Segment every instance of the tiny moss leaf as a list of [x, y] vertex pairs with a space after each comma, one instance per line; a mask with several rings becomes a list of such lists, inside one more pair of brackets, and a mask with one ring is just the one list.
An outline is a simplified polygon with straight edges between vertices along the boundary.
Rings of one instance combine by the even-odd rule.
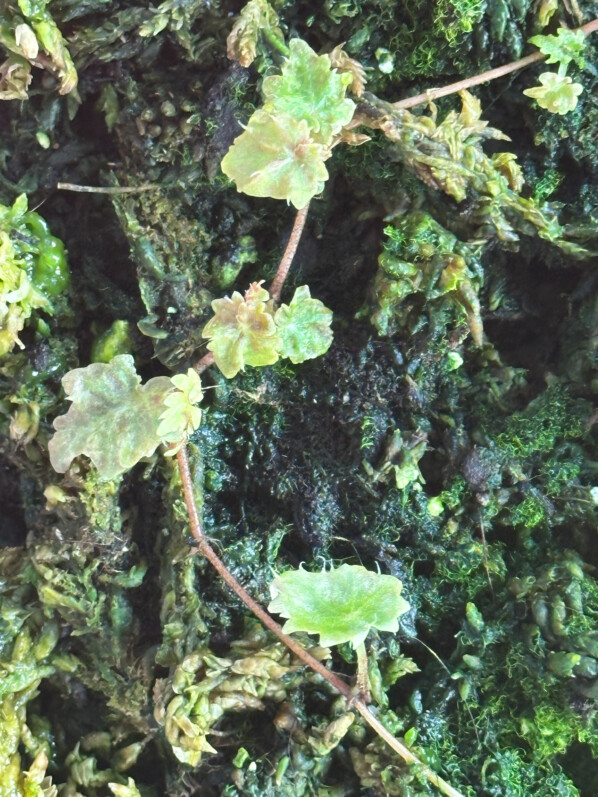
[[284, 304], [276, 311], [275, 320], [278, 332], [282, 340], [281, 356], [287, 357], [294, 363], [299, 363], [319, 356], [325, 353], [331, 345], [333, 336], [330, 327], [332, 320], [332, 312], [319, 300], [312, 298], [308, 286], [302, 286], [297, 289], [289, 306]]
[[339, 567], [317, 573], [311, 573], [301, 569], [286, 572], [276, 577], [270, 586], [272, 600], [268, 609], [288, 619], [283, 628], [285, 632], [303, 631], [320, 635], [320, 644], [326, 646], [351, 642], [355, 647], [363, 642], [371, 628], [392, 632], [398, 631], [398, 618], [411, 608], [401, 596], [402, 582], [393, 576], [368, 571], [363, 566], [343, 564]]
[[66, 415], [59, 416], [54, 422], [56, 432], [49, 443], [50, 462], [57, 472], [66, 472], [74, 458], [82, 454], [90, 458], [103, 479], [113, 479], [127, 471], [143, 457], [150, 456], [161, 442], [158, 433], [160, 417], [164, 411], [164, 398], [174, 389], [169, 377], [156, 377], [141, 386], [141, 379], [135, 369], [133, 358], [129, 355], [118, 355], [108, 364], [96, 363], [70, 371], [64, 376], [62, 383], [66, 394], [72, 405]]

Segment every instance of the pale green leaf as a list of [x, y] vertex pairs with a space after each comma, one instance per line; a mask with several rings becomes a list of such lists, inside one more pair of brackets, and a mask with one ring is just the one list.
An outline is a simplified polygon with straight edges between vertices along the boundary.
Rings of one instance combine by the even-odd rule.
[[281, 357], [287, 357], [294, 363], [299, 363], [319, 356], [325, 353], [331, 345], [333, 336], [330, 327], [332, 320], [332, 312], [319, 300], [311, 298], [309, 286], [302, 286], [297, 289], [289, 306], [284, 304], [275, 313], [275, 321], [278, 332], [282, 340]]
[[263, 91], [265, 98], [264, 110], [277, 117], [282, 113], [287, 113], [298, 122], [303, 120], [307, 123], [311, 137], [316, 141], [324, 145], [329, 145], [334, 135], [351, 120], [355, 107], [354, 102], [345, 97], [347, 87], [353, 81], [349, 73], [340, 73], [333, 69], [328, 55], [318, 56], [302, 39], [294, 39], [289, 43], [290, 55], [283, 67], [281, 75], [267, 77], [263, 83]]
[[165, 397], [163, 403], [166, 408], [159, 417], [159, 424], [157, 433], [161, 441], [167, 443], [179, 443], [196, 430], [200, 425], [202, 414], [200, 409], [196, 405], [203, 399], [203, 393], [199, 374], [193, 368], [189, 368], [186, 374], [178, 374], [169, 379], [175, 389]]
[[296, 120], [287, 113], [277, 113], [276, 117], [262, 110], [258, 110], [251, 117], [245, 130], [234, 142], [221, 164], [222, 171], [235, 182], [239, 191], [255, 197], [268, 197], [290, 201], [297, 209], [305, 207], [313, 196], [321, 192], [328, 177], [324, 161], [330, 154], [327, 148], [311, 140], [308, 124], [303, 120]]
[[556, 35], [535, 35], [528, 40], [533, 44], [547, 57], [546, 62], [550, 64], [553, 63], [558, 63], [566, 67], [573, 60], [579, 67], [583, 67], [584, 63], [584, 59], [583, 55], [586, 44], [586, 37], [582, 30], [572, 30], [565, 28], [560, 28]]
[[576, 108], [579, 96], [584, 88], [579, 84], [573, 83], [570, 77], [551, 72], [541, 73], [539, 79], [542, 85], [523, 91], [525, 95], [534, 98], [539, 106], [562, 116]]
[[216, 364], [227, 378], [232, 378], [247, 365], [260, 366], [272, 364], [278, 360], [281, 342], [277, 332], [273, 316], [268, 307], [269, 297], [268, 291], [262, 288], [260, 283], [253, 283], [243, 296], [235, 291], [232, 296], [212, 301], [212, 308], [215, 314], [203, 329], [202, 336], [209, 339], [208, 349], [213, 352]]
[[368, 571], [363, 566], [343, 564], [339, 567], [312, 574], [302, 569], [286, 572], [276, 577], [270, 586], [272, 600], [267, 609], [288, 619], [283, 628], [286, 633], [301, 631], [320, 635], [320, 645], [326, 646], [351, 642], [355, 648], [364, 641], [371, 628], [392, 632], [398, 631], [398, 618], [411, 608], [401, 596], [402, 582], [393, 576]]
[[103, 479], [113, 479], [125, 472], [144, 457], [150, 456], [161, 442], [158, 428], [164, 408], [164, 399], [174, 389], [169, 377], [156, 377], [141, 386], [141, 379], [135, 369], [133, 358], [129, 355], [118, 355], [108, 363], [96, 363], [67, 372], [62, 381], [65, 392], [72, 404], [66, 415], [59, 416], [54, 422], [56, 431], [49, 443], [50, 462], [57, 472], [66, 472], [73, 459], [82, 454], [90, 458]]

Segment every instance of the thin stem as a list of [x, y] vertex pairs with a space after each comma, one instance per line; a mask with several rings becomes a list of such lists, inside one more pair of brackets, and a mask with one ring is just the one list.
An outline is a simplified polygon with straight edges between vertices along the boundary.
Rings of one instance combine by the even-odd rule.
[[292, 230], [284, 253], [274, 278], [269, 289], [270, 296], [275, 305], [279, 303], [282, 290], [299, 244], [309, 210], [309, 203], [303, 208], [298, 210]]
[[403, 744], [390, 733], [371, 711], [361, 697], [355, 698], [350, 686], [327, 668], [294, 639], [285, 633], [277, 622], [259, 605], [239, 583], [218, 556], [207, 540], [195, 500], [187, 450], [184, 445], [177, 453], [177, 459], [192, 536], [196, 542], [200, 553], [206, 557], [225, 582], [259, 620], [304, 663], [321, 676], [355, 708], [375, 732], [408, 764], [417, 765], [429, 782], [435, 786], [447, 797], [463, 797], [463, 795], [437, 775]]
[[[476, 85], [496, 79], [540, 61], [547, 57], [538, 51], [523, 58], [505, 65], [486, 71], [478, 75], [462, 80], [441, 88], [433, 88], [424, 93], [401, 100], [392, 104], [394, 109], [407, 109], [469, 88]], [[598, 18], [577, 29], [582, 31], [586, 36], [598, 30]]]
[[91, 186], [81, 185], [69, 183], [58, 182], [55, 189], [83, 193], [92, 193], [116, 195], [127, 193], [136, 193], [151, 190], [159, 190], [162, 186], [154, 184], [146, 184], [138, 186], [117, 186], [113, 187]]

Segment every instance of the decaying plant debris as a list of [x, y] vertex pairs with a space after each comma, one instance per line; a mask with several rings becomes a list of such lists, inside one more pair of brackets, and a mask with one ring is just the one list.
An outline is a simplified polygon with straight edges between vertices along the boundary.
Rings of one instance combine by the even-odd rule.
[[[227, 39], [243, 3], [185, 0], [156, 5], [55, 0], [1, 7], [0, 203], [10, 208], [22, 194], [69, 251], [70, 288], [48, 306], [28, 306], [19, 340], [0, 360], [0, 795], [199, 795], [252, 796], [422, 795], [436, 793], [419, 771], [398, 761], [319, 677], [308, 672], [252, 619], [199, 556], [192, 556], [179, 480], [174, 464], [154, 454], [122, 479], [104, 483], [82, 458], [63, 477], [52, 470], [46, 452], [54, 418], [67, 410], [59, 379], [70, 369], [131, 352], [145, 380], [187, 370], [206, 350], [201, 336], [214, 299], [273, 276], [294, 219], [284, 203], [240, 195], [220, 171], [220, 162], [261, 100], [260, 82], [282, 64], [275, 37], [301, 37], [320, 53], [344, 44], [338, 68], [364, 69], [354, 98], [365, 144], [334, 147], [324, 194], [314, 199], [283, 301], [301, 284], [334, 311], [334, 342], [325, 357], [295, 365], [285, 360], [226, 379], [214, 367], [205, 373], [204, 421], [189, 444], [194, 483], [210, 538], [240, 583], [265, 604], [273, 571], [325, 562], [361, 564], [399, 577], [409, 605], [397, 635], [373, 632], [369, 639], [372, 701], [385, 725], [465, 796], [590, 797], [598, 790], [598, 595], [596, 450], [598, 183], [597, 38], [588, 37], [584, 68], [572, 63], [568, 74], [585, 88], [574, 111], [554, 116], [523, 95], [542, 71], [537, 67], [410, 111], [391, 107], [397, 100], [519, 58], [531, 50], [528, 38], [551, 26], [579, 27], [598, 15], [596, 2], [537, 4], [512, 0], [277, 2], [256, 24], [255, 62], [245, 67], [227, 57]], [[312, 651], [339, 673], [354, 673], [354, 654], [349, 645]], [[39, 55], [25, 29], [10, 38], [19, 24], [47, 42]], [[58, 183], [109, 189], [104, 192], [57, 190]]]

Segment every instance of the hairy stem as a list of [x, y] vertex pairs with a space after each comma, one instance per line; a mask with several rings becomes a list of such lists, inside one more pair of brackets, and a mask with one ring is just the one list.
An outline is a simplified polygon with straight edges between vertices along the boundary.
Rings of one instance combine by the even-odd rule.
[[297, 211], [295, 220], [285, 251], [281, 260], [277, 271], [269, 289], [270, 296], [275, 306], [279, 303], [282, 290], [299, 244], [305, 224], [309, 208], [309, 202], [305, 207]]
[[417, 764], [429, 782], [435, 786], [447, 797], [463, 797], [463, 795], [437, 775], [403, 744], [390, 733], [371, 711], [361, 697], [355, 698], [350, 686], [327, 668], [307, 651], [302, 645], [283, 631], [281, 627], [249, 594], [235, 578], [216, 553], [207, 540], [195, 499], [187, 449], [184, 445], [177, 453], [177, 459], [190, 526], [191, 532], [200, 553], [206, 557], [229, 587], [261, 622], [303, 662], [322, 677], [354, 707], [377, 734], [408, 764]]
[[[540, 61], [547, 57], [538, 51], [521, 59], [487, 71], [475, 76], [462, 80], [441, 88], [433, 88], [424, 93], [401, 100], [392, 104], [395, 109], [405, 109], [437, 99], [501, 77]], [[579, 28], [586, 36], [598, 30], [598, 18]]]

